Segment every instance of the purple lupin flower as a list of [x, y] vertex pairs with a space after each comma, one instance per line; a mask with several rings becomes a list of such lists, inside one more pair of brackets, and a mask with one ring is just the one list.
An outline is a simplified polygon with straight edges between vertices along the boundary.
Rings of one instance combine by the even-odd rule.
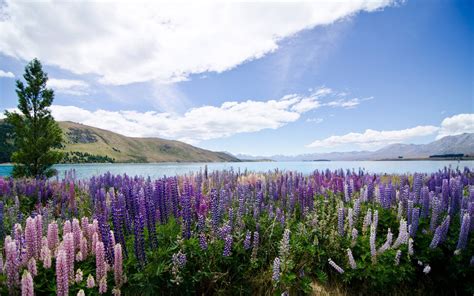
[[419, 222], [420, 213], [420, 209], [418, 208], [414, 208], [412, 211], [412, 215], [410, 233], [410, 237], [415, 237], [416, 235], [417, 230]]
[[344, 272], [344, 270], [339, 266], [330, 258], [329, 257], [328, 262], [339, 274], [343, 274]]
[[352, 269], [356, 269], [357, 267], [357, 265], [354, 259], [352, 252], [350, 248], [348, 248], [347, 251], [347, 255], [349, 264], [351, 268]]
[[280, 278], [280, 260], [277, 256], [274, 260], [273, 265], [273, 270], [272, 279], [274, 282], [278, 282]]
[[250, 230], [247, 230], [243, 245], [244, 245], [244, 249], [246, 250], [250, 249], [251, 245], [251, 234]]
[[430, 230], [434, 232], [437, 226], [439, 217], [441, 210], [441, 204], [439, 200], [435, 197], [434, 197], [432, 201], [432, 212], [430, 222]]
[[443, 242], [448, 230], [450, 221], [450, 217], [448, 214], [445, 219], [441, 225], [436, 228], [435, 233], [429, 247], [432, 249], [436, 248], [439, 244]]
[[214, 231], [217, 231], [220, 221], [220, 214], [219, 201], [218, 194], [216, 189], [211, 189], [210, 196], [210, 206], [211, 210], [212, 226]]
[[58, 296], [67, 296], [69, 291], [69, 272], [66, 252], [64, 250], [60, 249], [56, 258], [56, 277], [57, 281], [56, 286], [56, 291]]
[[24, 296], [33, 296], [34, 294], [34, 287], [33, 280], [32, 276], [29, 271], [25, 270], [23, 273], [21, 281], [21, 295]]
[[144, 228], [143, 219], [141, 215], [137, 215], [135, 218], [134, 229], [134, 243], [135, 255], [137, 259], [137, 260], [142, 267], [145, 265], [146, 261], [145, 247], [144, 234]]
[[226, 236], [224, 242], [225, 243], [224, 246], [223, 256], [225, 257], [229, 257], [231, 255], [232, 245], [233, 240], [231, 235], [230, 234]]
[[253, 260], [257, 259], [258, 246], [259, 244], [260, 236], [258, 232], [258, 230], [257, 230], [253, 232], [252, 253], [252, 258]]
[[470, 230], [470, 217], [469, 213], [465, 213], [463, 216], [463, 217], [459, 234], [457, 246], [457, 250], [461, 250], [465, 248], [467, 244], [467, 241]]
[[207, 250], [208, 247], [207, 242], [206, 236], [205, 233], [201, 232], [199, 235], [199, 244], [202, 250]]

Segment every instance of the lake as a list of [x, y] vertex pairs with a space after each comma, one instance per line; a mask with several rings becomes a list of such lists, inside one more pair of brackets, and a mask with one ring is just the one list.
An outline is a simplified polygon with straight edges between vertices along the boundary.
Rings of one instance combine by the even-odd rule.
[[[101, 163], [93, 164], [65, 164], [55, 165], [60, 177], [64, 176], [64, 172], [74, 169], [76, 173], [76, 178], [83, 179], [96, 175], [102, 174], [109, 171], [114, 174], [121, 174], [149, 176], [152, 178], [156, 178], [164, 176], [180, 175], [201, 170], [207, 165], [209, 171], [216, 170], [231, 169], [243, 171], [247, 169], [251, 171], [262, 172], [278, 169], [288, 171], [296, 171], [308, 174], [317, 169], [322, 170], [328, 169], [333, 170], [342, 168], [343, 169], [357, 170], [360, 168], [368, 172], [375, 173], [397, 173], [397, 174], [418, 172], [423, 173], [430, 173], [435, 172], [445, 167], [460, 168], [468, 167], [474, 170], [474, 161], [435, 161], [428, 160], [424, 161], [333, 161], [311, 162], [257, 162], [223, 163], [153, 163], [139, 164], [123, 163], [105, 164]], [[10, 176], [12, 169], [12, 165], [0, 165], [0, 176]]]

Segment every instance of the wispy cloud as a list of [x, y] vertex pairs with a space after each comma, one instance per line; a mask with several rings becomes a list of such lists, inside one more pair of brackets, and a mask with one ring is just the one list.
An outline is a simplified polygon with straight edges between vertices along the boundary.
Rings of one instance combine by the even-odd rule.
[[9, 78], [14, 78], [15, 76], [12, 72], [6, 71], [4, 71], [0, 69], [0, 77]]
[[50, 87], [58, 93], [77, 96], [81, 96], [88, 95], [90, 90], [89, 84], [86, 82], [81, 80], [61, 79], [50, 78], [47, 83], [48, 87]]
[[320, 140], [316, 140], [306, 146], [310, 148], [325, 149], [342, 148], [350, 146], [352, 150], [355, 147], [366, 149], [375, 149], [389, 144], [406, 142], [408, 140], [425, 136], [436, 135], [436, 139], [451, 135], [458, 135], [464, 133], [474, 133], [474, 114], [459, 114], [444, 119], [439, 126], [425, 125], [399, 130], [376, 130], [368, 129], [361, 133], [357, 132], [353, 132], [342, 135], [334, 135]]
[[[79, 2], [67, 1], [29, 2], [6, 0], [1, 12], [5, 17], [0, 24], [0, 52], [8, 56], [28, 60], [36, 56], [48, 65], [54, 65], [77, 74], [96, 74], [102, 83], [119, 85], [148, 81], [173, 82], [186, 80], [192, 74], [227, 71], [247, 61], [260, 58], [278, 49], [282, 40], [306, 29], [330, 24], [362, 11], [374, 11], [393, 4], [392, 0], [315, 1], [301, 2], [253, 3], [247, 2], [233, 3], [226, 1], [207, 1], [203, 3], [145, 2], [140, 5], [126, 2], [89, 2], [85, 5]], [[31, 31], [33, 27], [49, 32], [48, 37]], [[55, 15], [55, 20], [51, 21], [50, 15]]]
[[322, 118], [310, 118], [306, 119], [306, 122], [309, 122], [318, 124], [323, 122], [325, 120]]
[[[347, 109], [355, 108], [355, 107], [359, 105], [363, 102], [366, 101], [371, 100], [374, 98], [372, 97], [367, 97], [369, 98], [365, 98], [359, 99], [361, 98], [344, 99], [340, 99], [336, 100], [326, 103], [327, 106], [334, 107], [341, 107]], [[342, 93], [344, 97], [345, 96], [347, 95], [346, 93]], [[340, 96], [342, 95], [337, 95]]]

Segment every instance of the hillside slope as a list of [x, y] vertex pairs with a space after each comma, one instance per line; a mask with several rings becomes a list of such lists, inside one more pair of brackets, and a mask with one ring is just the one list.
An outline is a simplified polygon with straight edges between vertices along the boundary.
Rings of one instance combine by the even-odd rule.
[[65, 151], [73, 151], [111, 157], [117, 162], [223, 162], [240, 161], [235, 157], [222, 152], [215, 152], [199, 148], [193, 146], [182, 142], [157, 138], [134, 138], [128, 137], [109, 131], [89, 126], [71, 122], [58, 122], [64, 133], [65, 141]]

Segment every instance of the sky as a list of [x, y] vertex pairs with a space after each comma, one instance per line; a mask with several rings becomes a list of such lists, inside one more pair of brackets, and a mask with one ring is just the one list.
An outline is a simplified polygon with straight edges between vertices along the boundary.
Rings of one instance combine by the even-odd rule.
[[458, 1], [374, 0], [292, 2], [219, 2], [215, 1], [189, 2], [90, 2], [86, 3], [53, 1], [44, 2], [0, 1], [0, 111], [16, 107], [15, 79], [21, 79], [25, 65], [33, 58], [39, 58], [49, 76], [48, 86], [56, 92], [52, 112], [57, 120], [69, 120], [106, 129], [133, 137], [158, 137], [183, 141], [202, 148], [239, 154], [267, 156], [278, 154], [290, 155], [336, 151], [375, 150], [392, 143], [427, 143], [445, 136], [474, 131], [474, 2], [469, 0]]

